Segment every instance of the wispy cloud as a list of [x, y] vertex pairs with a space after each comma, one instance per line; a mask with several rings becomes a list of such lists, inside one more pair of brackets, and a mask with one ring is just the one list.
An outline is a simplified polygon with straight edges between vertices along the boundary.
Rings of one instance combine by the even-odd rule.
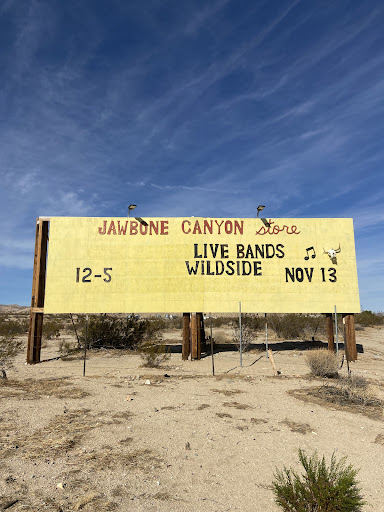
[[311, 3], [283, 0], [276, 3], [218, 0], [197, 6], [193, 0], [185, 0], [182, 9], [170, 9], [170, 4], [155, 0], [146, 5], [139, 1], [112, 2], [107, 12], [91, 2], [63, 2], [56, 5], [36, 0], [28, 3], [6, 0], [0, 5], [0, 29], [2, 36], [0, 110], [0, 139], [2, 150], [0, 157], [0, 209], [7, 222], [2, 227], [1, 265], [23, 266], [29, 257], [26, 246], [33, 236], [35, 218], [39, 215], [114, 215], [126, 210], [127, 200], [137, 204], [141, 215], [254, 216], [257, 204], [266, 204], [271, 216], [354, 216], [359, 254], [364, 240], [372, 247], [378, 247], [373, 232], [382, 233], [383, 217], [381, 213], [384, 152], [382, 148], [384, 83], [381, 27], [384, 22], [384, 6], [377, 0], [369, 7], [363, 3], [350, 4], [347, 12], [343, 3]]
[[0, 266], [22, 269], [30, 269], [33, 263], [34, 243], [34, 239], [31, 237], [27, 239], [6, 239], [0, 240]]
[[170, 191], [194, 191], [192, 190], [211, 192], [215, 191], [215, 188], [210, 188], [197, 186], [179, 185], [161, 184], [149, 183], [141, 181], [131, 183], [133, 182], [127, 182], [128, 185], [135, 187], [150, 187], [161, 190]]

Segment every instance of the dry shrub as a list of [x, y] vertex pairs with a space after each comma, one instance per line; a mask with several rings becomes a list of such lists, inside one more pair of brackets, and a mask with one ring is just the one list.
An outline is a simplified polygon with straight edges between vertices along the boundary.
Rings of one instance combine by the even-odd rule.
[[6, 370], [12, 368], [14, 359], [21, 350], [23, 345], [21, 340], [17, 340], [12, 336], [4, 336], [0, 335], [0, 372], [2, 377], [6, 378]]
[[15, 320], [10, 318], [6, 315], [0, 315], [0, 336], [8, 337], [6, 336], [12, 337], [18, 335], [22, 335], [28, 332], [29, 326], [28, 320], [25, 318], [20, 318]]
[[167, 322], [167, 328], [176, 329], [182, 329], [183, 327], [183, 317], [181, 316], [173, 316], [173, 317], [168, 319]]
[[231, 325], [233, 320], [233, 317], [222, 316], [218, 317], [210, 317], [208, 326], [212, 325], [213, 328], [215, 328], [227, 325]]
[[[145, 340], [153, 336], [156, 326], [152, 329], [150, 320], [140, 320], [137, 315], [129, 315], [125, 318], [104, 314], [99, 315], [90, 316], [87, 333], [87, 344], [89, 348], [135, 349]], [[85, 341], [85, 325], [79, 334], [80, 344], [83, 348]]]
[[219, 330], [215, 332], [213, 337], [215, 345], [216, 344], [224, 344], [228, 342], [229, 340], [229, 339], [225, 331], [223, 330]]
[[326, 384], [319, 387], [302, 388], [288, 391], [287, 393], [302, 401], [314, 403], [330, 409], [346, 411], [354, 413], [362, 414], [372, 419], [382, 421], [383, 415], [383, 405], [382, 401], [375, 397], [372, 391], [368, 389], [355, 388], [353, 392], [343, 382], [343, 378], [339, 381], [335, 381], [335, 385]]
[[308, 365], [310, 369], [312, 375], [320, 377], [333, 378], [337, 378], [338, 374], [338, 363], [337, 356], [332, 352], [326, 349], [315, 349], [317, 350], [312, 350], [307, 354], [306, 359]]
[[171, 356], [170, 352], [167, 352], [167, 349], [165, 345], [144, 344], [140, 349], [140, 354], [143, 361], [142, 367], [153, 368], [160, 368], [165, 362], [169, 360]]
[[345, 376], [340, 378], [336, 386], [328, 386], [324, 388], [324, 392], [331, 396], [335, 397], [341, 403], [345, 403], [360, 406], [376, 407], [381, 405], [381, 401], [373, 395], [374, 393], [366, 379], [362, 377], [353, 375], [349, 377]]
[[54, 318], [55, 319], [45, 320], [43, 324], [43, 339], [49, 340], [54, 338], [58, 338], [60, 335], [60, 331], [64, 329], [64, 323]]
[[59, 349], [60, 357], [64, 360], [68, 360], [72, 358], [73, 356], [82, 354], [79, 348], [77, 342], [75, 345], [73, 342], [63, 339], [61, 339], [59, 345]]
[[384, 323], [384, 317], [383, 313], [375, 313], [369, 310], [365, 310], [360, 313], [355, 315], [355, 323], [359, 324], [362, 327], [367, 327], [383, 325]]
[[316, 316], [304, 314], [295, 314], [294, 313], [281, 315], [277, 314], [268, 315], [268, 321], [269, 325], [278, 338], [289, 340], [294, 339], [303, 339], [314, 336], [317, 333], [324, 332], [325, 328], [325, 323], [320, 315]]
[[[252, 314], [244, 314], [241, 319], [242, 333], [242, 349], [245, 351], [249, 350], [252, 342], [255, 338], [258, 331], [262, 330], [265, 326], [265, 320], [263, 317]], [[237, 318], [232, 321], [233, 337], [233, 341], [237, 346], [239, 350], [240, 347], [240, 337], [239, 322], [239, 318]]]
[[[253, 330], [245, 323], [244, 325], [242, 322], [241, 335], [241, 346], [243, 351], [248, 351], [253, 340], [255, 336]], [[240, 350], [240, 336], [239, 321], [238, 318], [236, 322], [235, 320], [232, 325], [233, 332], [232, 335], [232, 339], [233, 343], [237, 346], [238, 350]]]

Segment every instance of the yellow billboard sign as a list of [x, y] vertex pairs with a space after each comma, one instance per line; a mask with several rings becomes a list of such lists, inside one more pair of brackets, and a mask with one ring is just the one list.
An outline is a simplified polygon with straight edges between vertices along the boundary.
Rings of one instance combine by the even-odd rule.
[[353, 227], [352, 219], [270, 219], [174, 218], [75, 218], [55, 217], [50, 219], [50, 227], [45, 302], [44, 312], [49, 313], [139, 313], [186, 312], [195, 311], [231, 313], [239, 311], [239, 301], [243, 312], [299, 312], [320, 313], [333, 312], [335, 304], [339, 312], [354, 313], [360, 311]]

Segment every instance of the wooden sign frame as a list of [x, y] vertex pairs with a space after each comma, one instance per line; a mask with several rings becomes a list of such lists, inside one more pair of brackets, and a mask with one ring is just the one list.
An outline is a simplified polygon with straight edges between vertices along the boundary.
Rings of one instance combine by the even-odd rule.
[[[27, 352], [27, 363], [35, 364], [40, 362], [44, 311], [46, 272], [49, 236], [49, 225], [50, 217], [39, 217], [36, 221], [36, 228], [32, 291]], [[183, 328], [182, 359], [200, 359], [202, 346], [205, 342], [203, 313], [183, 313]], [[355, 361], [357, 357], [357, 351], [354, 318], [354, 313], [343, 313], [345, 354], [347, 361]], [[329, 351], [334, 351], [334, 343], [332, 313], [325, 313], [326, 318], [328, 345]]]

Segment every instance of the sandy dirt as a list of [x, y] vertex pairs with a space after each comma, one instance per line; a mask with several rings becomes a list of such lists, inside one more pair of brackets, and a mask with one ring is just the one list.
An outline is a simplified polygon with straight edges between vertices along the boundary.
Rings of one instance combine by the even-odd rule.
[[[383, 410], [379, 407], [367, 414], [365, 408], [347, 408], [317, 400], [307, 391], [323, 385], [324, 381], [310, 378], [305, 359], [307, 344], [273, 344], [275, 364], [282, 375], [275, 377], [265, 352], [254, 350], [243, 355], [243, 369], [239, 365], [239, 352], [223, 351], [215, 354], [215, 377], [213, 377], [211, 356], [198, 361], [181, 361], [181, 354], [175, 352], [160, 370], [143, 368], [141, 356], [102, 351], [88, 353], [85, 378], [82, 359], [48, 360], [58, 355], [58, 342], [54, 339], [42, 350], [42, 364], [26, 365], [24, 352], [18, 357], [14, 370], [8, 371], [8, 379], [0, 381], [0, 510], [69, 512], [76, 511], [214, 511], [271, 512], [280, 510], [275, 503], [271, 485], [275, 471], [285, 465], [300, 469], [297, 460], [299, 447], [310, 453], [316, 450], [328, 459], [334, 451], [337, 457], [348, 456], [348, 461], [360, 470], [358, 477], [367, 504], [363, 511], [384, 511], [384, 433]], [[357, 362], [351, 364], [352, 373], [366, 377], [372, 383], [377, 397], [384, 399], [384, 330], [371, 328], [356, 332], [360, 351]], [[167, 335], [168, 340], [179, 341], [182, 333], [175, 331]], [[339, 373], [347, 375], [345, 364]]]

